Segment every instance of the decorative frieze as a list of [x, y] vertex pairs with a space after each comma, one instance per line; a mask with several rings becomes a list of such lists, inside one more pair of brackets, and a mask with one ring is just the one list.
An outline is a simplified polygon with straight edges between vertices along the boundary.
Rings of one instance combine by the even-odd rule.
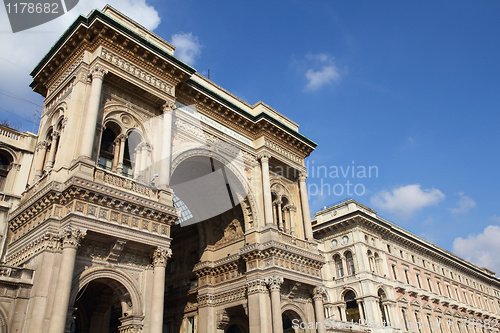
[[260, 293], [266, 293], [267, 291], [267, 284], [265, 280], [266, 279], [262, 279], [259, 278], [248, 281], [247, 282], [247, 291], [248, 295], [250, 295]]
[[285, 148], [272, 141], [267, 138], [265, 138], [265, 146], [274, 152], [279, 154], [289, 160], [298, 164], [303, 165], [304, 161], [305, 160], [298, 155], [290, 151], [290, 149]]
[[136, 78], [149, 85], [166, 93], [170, 95], [172, 94], [173, 86], [169, 84], [165, 81], [160, 79], [154, 75], [119, 56], [116, 54], [104, 48], [101, 55], [104, 60], [113, 65], [121, 69], [130, 74]]

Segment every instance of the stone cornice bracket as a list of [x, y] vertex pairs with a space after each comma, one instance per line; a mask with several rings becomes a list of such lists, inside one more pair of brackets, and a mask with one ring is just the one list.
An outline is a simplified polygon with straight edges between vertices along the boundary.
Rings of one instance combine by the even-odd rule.
[[99, 65], [95, 65], [90, 71], [89, 73], [89, 77], [90, 77], [93, 79], [97, 78], [102, 80], [105, 74], [106, 75], [108, 72], [108, 70], [103, 67]]
[[153, 266], [156, 267], [161, 266], [165, 267], [169, 258], [170, 258], [172, 254], [172, 250], [168, 248], [167, 248], [160, 247], [156, 248], [153, 254]]
[[323, 296], [327, 295], [326, 294], [326, 288], [322, 286], [318, 286], [313, 289], [313, 299], [316, 300], [318, 299], [323, 300]]
[[272, 276], [267, 277], [266, 276], [265, 281], [271, 291], [276, 290], [278, 290], [279, 291], [284, 281], [284, 278], [281, 276], [276, 275], [272, 275]]
[[262, 162], [268, 162], [271, 157], [271, 154], [269, 152], [265, 151], [264, 152], [260, 152], [257, 156], [257, 160], [258, 159]]
[[299, 181], [303, 182], [303, 181], [305, 182], [308, 175], [306, 175], [308, 174], [304, 172], [300, 172], [299, 177], [298, 176]]
[[69, 226], [60, 230], [59, 235], [63, 245], [63, 248], [69, 247], [78, 248], [81, 243], [87, 232], [87, 231], [88, 230]]
[[174, 110], [176, 109], [175, 101], [167, 101], [162, 105], [161, 109], [163, 113], [164, 114], [169, 113]]
[[248, 281], [247, 282], [247, 291], [248, 295], [250, 295], [258, 293], [267, 293], [267, 289], [266, 284], [267, 286], [266, 280], [258, 278], [260, 279], [255, 279]]

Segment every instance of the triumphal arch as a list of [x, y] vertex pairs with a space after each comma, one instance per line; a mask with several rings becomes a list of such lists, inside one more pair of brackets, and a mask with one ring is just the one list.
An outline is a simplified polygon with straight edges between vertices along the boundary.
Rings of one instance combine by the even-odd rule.
[[175, 57], [175, 47], [114, 9], [108, 6], [78, 18], [60, 38], [32, 72], [32, 89], [46, 98], [28, 185], [19, 205], [10, 215], [6, 263], [33, 271], [29, 294], [17, 302], [10, 329], [17, 332], [246, 332], [257, 333], [291, 331], [291, 320], [324, 321], [323, 302], [329, 301], [322, 285], [321, 271], [324, 261], [313, 238], [307, 196], [304, 160], [317, 145], [298, 132], [298, 125], [261, 102], [251, 106], [215, 84]]

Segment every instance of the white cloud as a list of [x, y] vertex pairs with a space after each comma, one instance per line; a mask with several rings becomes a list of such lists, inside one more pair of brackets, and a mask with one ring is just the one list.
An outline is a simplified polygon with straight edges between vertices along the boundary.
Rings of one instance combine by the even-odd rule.
[[[13, 34], [5, 11], [0, 9], [0, 30], [1, 34], [0, 61], [0, 71], [2, 75], [0, 82], [0, 89], [4, 90], [30, 100], [36, 99], [28, 86], [31, 81], [29, 74], [51, 47], [76, 18], [80, 14], [86, 15], [95, 8], [102, 9], [108, 3], [150, 30], [154, 29], [160, 24], [160, 17], [155, 8], [147, 4], [145, 0], [81, 0], [75, 8], [56, 19], [39, 26]], [[12, 103], [8, 107], [19, 114], [32, 116], [33, 110], [18, 102], [7, 100]], [[5, 103], [1, 102], [5, 108]]]
[[476, 202], [468, 196], [463, 192], [459, 192], [458, 195], [460, 197], [457, 203], [456, 207], [450, 209], [450, 211], [454, 214], [462, 214], [466, 213], [473, 208], [476, 207]]
[[467, 238], [463, 238], [459, 237], [454, 240], [453, 245], [453, 252], [466, 260], [471, 262], [480, 267], [484, 267], [497, 273], [500, 273], [500, 256], [497, 255], [500, 253], [500, 242], [498, 241], [500, 238], [500, 226], [490, 225], [483, 230], [483, 233], [476, 235], [468, 235]]
[[333, 59], [330, 55], [321, 53], [319, 54], [309, 54], [305, 56], [308, 61], [308, 67], [312, 66], [316, 68], [309, 68], [304, 74], [307, 80], [307, 84], [305, 89], [309, 91], [315, 91], [326, 85], [340, 80], [340, 73], [338, 69], [334, 63]]
[[428, 206], [436, 205], [446, 197], [440, 190], [434, 188], [428, 189], [422, 189], [420, 184], [412, 184], [393, 189], [390, 191], [382, 191], [371, 197], [371, 204], [378, 208], [398, 215], [402, 218], [408, 218], [416, 211]]
[[489, 219], [495, 222], [500, 223], [500, 216], [497, 216], [496, 214]]
[[194, 65], [196, 58], [201, 54], [201, 45], [197, 37], [190, 33], [180, 33], [172, 35], [172, 44], [176, 47], [175, 56], [184, 62], [190, 65]]

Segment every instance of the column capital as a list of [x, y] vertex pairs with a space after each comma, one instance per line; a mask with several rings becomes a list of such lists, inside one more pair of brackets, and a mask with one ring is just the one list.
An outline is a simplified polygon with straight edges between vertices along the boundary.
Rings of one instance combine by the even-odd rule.
[[297, 207], [294, 205], [289, 205], [291, 204], [287, 205], [284, 207], [284, 211], [285, 210], [292, 212], [296, 212], [297, 211]]
[[271, 291], [275, 291], [275, 290], [279, 291], [281, 287], [281, 283], [282, 285], [284, 281], [284, 279], [282, 276], [274, 275], [271, 276], [267, 277], [266, 276], [265, 281]]
[[167, 260], [171, 257], [172, 253], [171, 249], [167, 248], [160, 247], [156, 248], [153, 254], [153, 266], [156, 267], [165, 267], [167, 263]]
[[166, 101], [161, 107], [163, 114], [167, 114], [171, 112], [176, 109], [175, 101]]
[[258, 293], [263, 293], [267, 292], [266, 283], [265, 279], [264, 279], [259, 278], [248, 281], [247, 282], [247, 289], [248, 295], [250, 295]]
[[95, 65], [90, 71], [89, 76], [93, 77], [91, 78], [93, 79], [97, 78], [102, 80], [104, 76], [104, 75], [108, 73], [108, 70], [103, 67], [99, 65]]
[[50, 144], [46, 141], [41, 141], [36, 144], [36, 148], [37, 150], [42, 149], [44, 149], [48, 147], [49, 145]]
[[308, 174], [304, 172], [300, 172], [299, 176], [298, 178], [300, 182], [305, 182], [308, 175], [306, 175]]
[[127, 139], [127, 135], [123, 134], [121, 134], [117, 136], [117, 139], [121, 141], [125, 141]]
[[53, 131], [52, 132], [52, 139], [58, 138], [59, 137], [61, 133], [59, 131], [55, 130]]
[[59, 236], [63, 244], [63, 248], [69, 247], [78, 248], [80, 245], [83, 238], [85, 237], [87, 231], [88, 230], [75, 227], [68, 226], [59, 231]]
[[264, 152], [260, 152], [257, 156], [257, 160], [258, 159], [263, 163], [267, 163], [271, 157], [271, 154], [269, 152], [265, 151]]
[[323, 296], [326, 295], [326, 288], [322, 286], [318, 286], [313, 289], [313, 299], [316, 300], [323, 300]]

